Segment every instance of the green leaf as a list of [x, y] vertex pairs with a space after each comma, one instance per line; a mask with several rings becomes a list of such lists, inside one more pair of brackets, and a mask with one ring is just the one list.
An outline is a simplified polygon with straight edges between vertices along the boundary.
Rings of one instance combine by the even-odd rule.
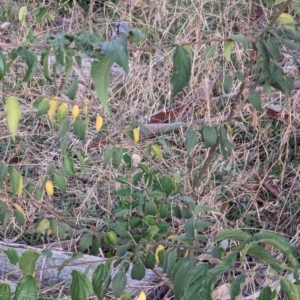
[[106, 265], [102, 264], [100, 264], [96, 269], [93, 274], [92, 277], [92, 284], [94, 292], [98, 298], [100, 300], [104, 299], [105, 296], [107, 292], [107, 288], [109, 284], [111, 279], [108, 267]]
[[50, 222], [50, 228], [53, 234], [56, 235], [57, 233], [57, 221], [55, 219], [51, 219]]
[[197, 133], [193, 127], [191, 127], [187, 130], [186, 135], [186, 146], [187, 154], [189, 157], [196, 145], [197, 145], [198, 141], [198, 137]]
[[72, 159], [70, 155], [71, 154], [67, 154], [64, 159], [62, 167], [63, 171], [67, 173], [67, 174], [71, 176], [75, 176], [76, 174], [74, 168], [74, 164]]
[[129, 33], [128, 38], [129, 41], [133, 42], [137, 45], [139, 45], [140, 44], [142, 40], [144, 40], [146, 35], [145, 34], [145, 30], [142, 29], [142, 30], [134, 28], [132, 28]]
[[84, 121], [81, 118], [77, 117], [73, 125], [74, 131], [74, 132], [76, 135], [80, 140], [84, 140], [85, 139], [86, 129], [86, 125]]
[[121, 297], [122, 294], [126, 286], [127, 279], [126, 274], [122, 271], [118, 271], [113, 278], [112, 283], [112, 287], [113, 293], [115, 297]]
[[163, 268], [168, 277], [170, 278], [174, 267], [178, 256], [178, 251], [175, 249], [171, 250], [166, 251], [164, 255]]
[[40, 7], [39, 7], [33, 10], [34, 19], [36, 23], [40, 24], [45, 19], [47, 19], [48, 12], [50, 8], [50, 6], [42, 6]]
[[72, 282], [70, 288], [70, 293], [72, 300], [86, 300], [86, 298], [90, 297], [92, 293], [92, 284], [90, 280], [84, 273], [74, 270], [73, 270], [71, 274], [72, 276]]
[[293, 91], [294, 87], [294, 80], [292, 77], [286, 76], [285, 77], [281, 77], [277, 82], [273, 83], [271, 83], [272, 87], [273, 87], [281, 91], [285, 94], [290, 96], [292, 91]]
[[78, 77], [73, 77], [72, 82], [67, 91], [67, 93], [68, 97], [72, 100], [74, 100], [75, 97], [78, 89]]
[[197, 259], [195, 258], [191, 259], [188, 259], [188, 261], [184, 262], [177, 271], [175, 277], [173, 284], [174, 288], [174, 299], [176, 300], [180, 300], [183, 298], [184, 288], [184, 284], [185, 280], [184, 279], [186, 275], [197, 263]]
[[202, 137], [204, 142], [208, 147], [212, 147], [217, 143], [218, 135], [217, 130], [214, 126], [210, 126], [206, 124], [204, 124], [202, 128]]
[[248, 46], [248, 42], [246, 38], [243, 34], [235, 34], [237, 35], [231, 34], [228, 38], [239, 43], [241, 43], [245, 51], [246, 49], [247, 51]]
[[123, 158], [123, 152], [122, 147], [116, 147], [118, 148], [114, 148], [112, 152], [112, 162], [115, 167], [118, 167], [120, 164]]
[[261, 103], [261, 99], [260, 94], [258, 91], [253, 91], [249, 93], [248, 99], [249, 103], [253, 105], [253, 107], [259, 111], [263, 111]]
[[60, 124], [60, 126], [56, 136], [57, 139], [60, 139], [65, 136], [66, 133], [70, 127], [71, 124], [69, 119], [64, 119]]
[[39, 200], [42, 198], [43, 191], [43, 188], [41, 186], [37, 186], [35, 190], [35, 197], [38, 201]]
[[111, 147], [107, 147], [104, 151], [103, 156], [104, 156], [103, 159], [103, 163], [105, 167], [109, 162], [112, 157], [113, 153], [113, 149], [112, 151]]
[[91, 67], [91, 75], [93, 83], [94, 84], [97, 95], [106, 113], [109, 114], [108, 101], [109, 96], [108, 95], [108, 90], [110, 82], [109, 73], [112, 66], [114, 62], [104, 55], [100, 56], [98, 61], [93, 61]]
[[209, 60], [212, 56], [213, 57], [217, 49], [217, 45], [215, 42], [214, 44], [205, 50], [204, 57], [205, 61]]
[[0, 283], [0, 299], [3, 300], [10, 300], [11, 298], [11, 290], [9, 284], [5, 283]]
[[187, 237], [191, 239], [194, 239], [195, 235], [194, 218], [195, 217], [190, 217], [187, 221], [186, 219], [185, 226], [185, 232]]
[[30, 81], [30, 80], [34, 74], [37, 68], [37, 58], [36, 54], [32, 51], [27, 49], [28, 48], [19, 47], [16, 52], [21, 58], [24, 61], [28, 68], [25, 75], [24, 76], [23, 81], [26, 82]]
[[0, 80], [2, 80], [6, 72], [6, 60], [4, 54], [3, 55], [2, 51], [0, 51]]
[[18, 252], [17, 253], [16, 249], [12, 248], [11, 249], [3, 250], [0, 251], [2, 252], [6, 255], [9, 260], [11, 264], [16, 265], [17, 265], [17, 262], [18, 264], [20, 258]]
[[277, 293], [276, 288], [273, 292], [270, 287], [266, 287], [264, 288], [263, 288], [259, 295], [258, 300], [277, 300]]
[[111, 61], [116, 63], [121, 67], [122, 67], [126, 74], [128, 75], [129, 71], [128, 59], [127, 46], [127, 39], [125, 35], [123, 35], [123, 36], [117, 39], [108, 42], [104, 42], [100, 44], [101, 49], [104, 53]]
[[168, 197], [172, 192], [173, 186], [172, 181], [169, 177], [165, 176], [164, 176], [160, 178], [160, 181], [159, 179], [162, 189], [166, 194]]
[[154, 202], [152, 201], [147, 201], [145, 204], [145, 215], [150, 215], [155, 216], [156, 214], [156, 206]]
[[64, 175], [60, 173], [56, 173], [55, 171], [53, 178], [54, 178], [54, 182], [60, 190], [62, 193], [66, 193], [66, 191], [67, 183]]
[[136, 263], [135, 263], [132, 268], [131, 273], [131, 278], [135, 280], [141, 280], [145, 277], [146, 271], [144, 264], [143, 265], [140, 261]]
[[231, 54], [234, 44], [232, 40], [226, 40], [224, 44], [224, 54], [225, 58], [227, 61], [231, 61]]
[[113, 228], [113, 229], [117, 235], [123, 238], [128, 238], [129, 236], [126, 225], [126, 223], [121, 221], [115, 221]]
[[202, 263], [200, 264], [195, 266], [189, 271], [185, 277], [186, 278], [184, 282], [184, 299], [194, 300], [198, 300], [201, 299], [200, 296], [200, 290], [206, 277], [207, 272], [213, 267], [210, 263]]
[[8, 224], [10, 220], [11, 216], [11, 211], [7, 210], [3, 210], [0, 214], [0, 223], [2, 223], [2, 225], [5, 229]]
[[27, 13], [27, 8], [26, 6], [22, 6], [19, 10], [18, 16], [19, 20], [22, 24], [23, 27], [27, 26], [26, 25], [26, 18], [28, 11]]
[[146, 255], [145, 260], [145, 267], [148, 269], [153, 269], [155, 266], [155, 256], [153, 252], [150, 252]]
[[290, 280], [286, 279], [281, 279], [280, 281], [280, 285], [281, 289], [284, 293], [286, 295], [286, 299], [289, 300], [298, 300], [300, 299], [300, 295], [299, 290], [298, 290], [296, 285], [291, 282]]
[[31, 250], [26, 250], [21, 256], [19, 260], [19, 266], [22, 271], [23, 275], [33, 275], [35, 272], [36, 263], [38, 259], [40, 256], [40, 254], [35, 251]]
[[75, 151], [75, 152], [79, 161], [80, 165], [80, 176], [83, 176], [85, 172], [85, 165], [84, 158], [81, 153], [80, 151], [76, 150]]
[[[89, 55], [95, 52], [95, 48], [102, 40], [97, 35], [87, 32], [80, 32], [79, 34], [74, 37], [75, 44], [78, 49], [83, 52]], [[78, 55], [77, 58], [79, 57]]]
[[83, 257], [83, 254], [81, 252], [77, 252], [75, 253], [71, 256], [71, 257], [67, 259], [61, 264], [57, 267], [57, 269], [59, 273], [60, 275], [60, 273], [63, 269], [64, 268], [70, 263], [73, 261]]
[[278, 43], [276, 38], [272, 36], [269, 36], [269, 37], [263, 40], [263, 42], [268, 52], [272, 58], [276, 60], [281, 58], [282, 55], [281, 54]]
[[23, 214], [17, 210], [14, 210], [14, 216], [16, 220], [18, 225], [21, 226], [23, 226], [25, 222], [25, 219]]
[[0, 162], [0, 182], [1, 182], [6, 178], [8, 174], [8, 170], [6, 165], [5, 164]]
[[191, 60], [189, 52], [182, 46], [177, 45], [174, 53], [172, 58], [173, 64], [173, 70], [171, 79], [171, 83], [173, 90], [172, 95], [173, 97], [179, 92], [186, 86], [188, 85], [190, 79], [191, 73]]
[[246, 279], [247, 276], [244, 274], [239, 274], [231, 283], [230, 290], [230, 294], [231, 300], [238, 300], [239, 297], [238, 297], [242, 291], [242, 288], [245, 283]]
[[226, 230], [221, 232], [214, 238], [214, 242], [223, 241], [221, 240], [231, 239], [236, 241], [243, 242], [249, 238], [251, 236], [245, 232], [241, 230], [229, 229], [231, 230]]
[[15, 291], [14, 300], [37, 300], [38, 298], [39, 287], [37, 279], [31, 275], [26, 275], [28, 276], [25, 276], [19, 281]]
[[22, 116], [22, 115], [19, 102], [15, 97], [12, 96], [6, 99], [4, 110], [6, 115], [7, 122], [10, 130], [12, 134], [13, 139], [14, 139], [18, 129], [19, 125], [19, 121], [21, 120]]
[[91, 246], [92, 242], [92, 235], [89, 233], [85, 233], [87, 234], [84, 234], [81, 238], [78, 246], [80, 251], [83, 252]]
[[8, 172], [10, 176], [10, 184], [13, 194], [16, 195], [18, 194], [20, 184], [21, 180], [21, 174], [14, 168], [10, 167], [9, 169], [8, 167]]
[[63, 34], [57, 34], [50, 39], [50, 43], [54, 51], [55, 57], [55, 66], [64, 66], [65, 64], [65, 45], [64, 47], [65, 42], [65, 38]]

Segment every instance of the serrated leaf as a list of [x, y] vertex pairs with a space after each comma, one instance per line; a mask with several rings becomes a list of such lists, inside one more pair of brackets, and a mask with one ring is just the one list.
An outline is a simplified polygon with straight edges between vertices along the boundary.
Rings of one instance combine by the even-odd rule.
[[243, 34], [230, 34], [228, 38], [232, 40], [242, 44], [244, 50], [247, 50], [248, 46], [248, 42], [246, 38]]
[[112, 66], [114, 62], [104, 55], [100, 55], [102, 56], [99, 56], [98, 61], [93, 61], [91, 67], [91, 75], [93, 83], [95, 87], [96, 92], [100, 102], [103, 106], [104, 110], [108, 115], [109, 113], [108, 102], [109, 95], [108, 97], [108, 90], [110, 82], [109, 73]]
[[21, 120], [22, 116], [22, 115], [19, 102], [15, 97], [12, 96], [6, 99], [4, 110], [6, 115], [7, 122], [10, 130], [12, 134], [13, 139], [14, 139], [18, 129], [19, 125], [19, 121]]
[[25, 75], [24, 76], [23, 81], [26, 82], [30, 81], [30, 80], [33, 76], [37, 68], [37, 58], [36, 54], [32, 51], [27, 49], [28, 48], [19, 47], [16, 52], [18, 56], [20, 56], [23, 61], [24, 61], [28, 68]]
[[245, 283], [246, 279], [247, 276], [244, 274], [239, 274], [231, 283], [230, 290], [230, 294], [231, 300], [238, 300], [239, 297], [238, 297], [242, 291], [242, 288]]
[[263, 288], [259, 295], [258, 300], [277, 300], [277, 293], [276, 288], [273, 292], [270, 287], [266, 287], [264, 288]]
[[23, 186], [23, 181], [20, 173], [14, 168], [9, 167], [8, 172], [10, 176], [10, 184], [12, 191], [14, 195], [18, 195], [20, 192], [20, 186]]
[[0, 299], [3, 300], [10, 300], [11, 298], [11, 290], [9, 284], [5, 283], [0, 283]]
[[284, 293], [286, 297], [287, 300], [299, 300], [300, 298], [299, 290], [298, 290], [296, 285], [291, 282], [290, 280], [286, 279], [281, 279], [280, 281], [280, 285], [281, 289]]
[[227, 239], [231, 239], [236, 241], [243, 242], [249, 238], [250, 236], [249, 234], [241, 230], [237, 230], [233, 229], [232, 230], [228, 230], [222, 231], [216, 236], [215, 235], [214, 242], [216, 242], [221, 241]]
[[65, 38], [63, 34], [57, 34], [50, 39], [50, 43], [54, 51], [55, 57], [55, 67], [60, 66], [64, 66], [65, 64], [65, 48], [64, 46], [65, 42]]
[[50, 6], [42, 6], [40, 7], [39, 7], [33, 10], [33, 13], [35, 21], [36, 22], [39, 24], [42, 23], [43, 20], [47, 18], [47, 15], [50, 8]]
[[47, 98], [43, 98], [41, 99], [37, 99], [41, 101], [38, 102], [37, 110], [38, 108], [37, 115], [38, 117], [41, 116], [49, 111], [50, 107], [49, 100]]
[[70, 288], [70, 294], [72, 298], [72, 300], [86, 300], [86, 298], [90, 297], [90, 296], [92, 292], [92, 284], [90, 280], [84, 273], [74, 270], [73, 270], [71, 274], [72, 276], [72, 282]]
[[272, 36], [269, 36], [269, 37], [263, 40], [263, 42], [268, 52], [271, 57], [272, 58], [276, 60], [281, 58], [282, 55], [279, 48], [279, 45], [276, 38]]
[[71, 124], [69, 119], [64, 119], [60, 124], [60, 126], [56, 136], [57, 139], [60, 139], [65, 136], [66, 133], [70, 127]]
[[283, 27], [288, 28], [292, 30], [295, 30], [295, 22], [293, 16], [287, 13], [282, 13], [278, 18], [278, 22], [279, 24], [285, 26]]
[[131, 271], [131, 278], [135, 280], [141, 280], [145, 277], [146, 271], [145, 266], [140, 262], [138, 262], [134, 264]]
[[67, 91], [67, 93], [68, 97], [72, 100], [74, 100], [75, 97], [78, 89], [78, 77], [73, 77], [72, 82], [70, 86]]
[[186, 144], [187, 154], [189, 157], [196, 145], [197, 145], [198, 141], [198, 137], [197, 133], [193, 127], [191, 127], [187, 130], [186, 135]]
[[173, 97], [179, 92], [186, 86], [188, 85], [190, 79], [191, 73], [191, 58], [189, 52], [182, 46], [177, 45], [174, 53], [172, 58], [173, 64], [173, 68], [171, 80], [171, 84], [173, 89], [172, 95]]
[[92, 235], [89, 233], [85, 234], [81, 237], [81, 238], [78, 246], [80, 251], [83, 252], [91, 246], [92, 242]]
[[107, 290], [107, 288], [110, 282], [110, 275], [108, 267], [103, 264], [100, 264], [96, 269], [93, 274], [92, 277], [92, 284], [94, 292], [98, 298], [100, 300], [101, 300], [105, 297]]
[[172, 192], [173, 186], [172, 181], [169, 177], [165, 176], [164, 176], [160, 178], [160, 182], [162, 189], [166, 194], [168, 197]]
[[253, 91], [249, 94], [248, 99], [248, 101], [252, 104], [255, 109], [257, 109], [257, 110], [262, 112], [263, 111], [261, 103], [261, 99], [260, 94], [258, 91]]
[[44, 234], [49, 227], [50, 229], [50, 223], [48, 219], [47, 218], [43, 218], [39, 223], [37, 227], [36, 232], [39, 234]]
[[232, 40], [226, 40], [224, 44], [224, 54], [225, 58], [227, 61], [231, 61], [231, 54], [234, 44]]
[[66, 193], [66, 191], [67, 183], [64, 175], [60, 173], [56, 173], [56, 171], [53, 176], [54, 182], [55, 183], [62, 193]]
[[2, 80], [6, 72], [6, 60], [4, 55], [0, 49], [0, 81]]
[[277, 82], [273, 83], [271, 83], [271, 86], [281, 91], [285, 94], [290, 96], [292, 91], [293, 91], [294, 87], [294, 80], [292, 77], [286, 76], [285, 77], [281, 77]]
[[37, 279], [31, 275], [27, 275], [22, 278], [18, 283], [16, 289], [14, 297], [14, 300], [37, 300], [38, 298], [39, 287]]
[[127, 280], [126, 274], [122, 271], [118, 271], [113, 278], [112, 283], [112, 288], [114, 296], [118, 298], [119, 296], [120, 298], [126, 286]]
[[11, 264], [16, 265], [18, 264], [20, 257], [16, 249], [12, 248], [11, 249], [3, 250], [0, 251], [2, 252], [6, 255], [9, 260]]
[[104, 154], [103, 163], [105, 167], [109, 162], [112, 157], [113, 153], [112, 149], [109, 147], [107, 147], [104, 151], [104, 152], [103, 156]]
[[218, 134], [216, 129], [214, 126], [210, 126], [205, 124], [202, 128], [202, 137], [205, 144], [209, 147], [213, 147], [217, 142], [218, 138]]
[[115, 167], [118, 167], [120, 164], [123, 158], [123, 152], [122, 147], [117, 147], [119, 148], [115, 148], [113, 149], [112, 158], [112, 162]]
[[104, 42], [100, 44], [101, 49], [104, 53], [109, 59], [117, 64], [121, 67], [122, 67], [126, 74], [128, 75], [129, 71], [128, 59], [127, 44], [127, 39], [125, 35], [123, 35], [123, 36], [117, 39], [108, 42]]
[[40, 255], [38, 252], [31, 250], [26, 250], [21, 256], [19, 260], [19, 266], [22, 271], [23, 275], [33, 275], [35, 272], [36, 263]]
[[178, 255], [178, 251], [175, 249], [171, 250], [166, 251], [164, 255], [163, 268], [168, 277], [171, 278], [171, 275], [175, 264], [177, 260]]

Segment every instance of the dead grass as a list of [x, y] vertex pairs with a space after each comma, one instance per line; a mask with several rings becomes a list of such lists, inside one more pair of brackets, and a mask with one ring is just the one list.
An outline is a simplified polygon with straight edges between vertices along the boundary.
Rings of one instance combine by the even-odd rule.
[[[96, 226], [109, 226], [114, 219], [114, 209], [117, 204], [115, 191], [122, 186], [112, 178], [126, 174], [123, 164], [117, 168], [110, 164], [103, 166], [103, 151], [107, 145], [100, 145], [96, 151], [87, 151], [86, 145], [116, 130], [115, 124], [122, 128], [137, 124], [141, 117], [147, 117], [160, 109], [169, 109], [177, 105], [191, 102], [195, 105], [188, 119], [192, 126], [194, 119], [202, 118], [209, 122], [213, 118], [221, 118], [229, 109], [232, 97], [222, 98], [222, 86], [213, 98], [208, 93], [201, 95], [201, 83], [205, 80], [214, 80], [221, 74], [243, 72], [248, 54], [236, 43], [234, 47], [234, 60], [229, 63], [224, 61], [222, 44], [218, 45], [216, 54], [208, 62], [204, 61], [205, 50], [211, 45], [197, 45], [191, 49], [193, 60], [192, 76], [189, 88], [174, 99], [170, 97], [171, 56], [173, 50], [163, 45], [170, 43], [181, 43], [208, 38], [224, 38], [233, 33], [243, 33], [250, 39], [261, 27], [253, 20], [253, 2], [189, 0], [138, 1], [128, 0], [117, 4], [107, 3], [96, 11], [92, 11], [86, 16], [78, 5], [74, 5], [65, 18], [69, 25], [63, 28], [65, 33], [73, 33], [82, 30], [95, 30], [107, 39], [113, 21], [127, 21], [134, 26], [148, 28], [150, 44], [159, 46], [159, 51], [134, 51], [130, 53], [130, 78], [123, 84], [112, 84], [110, 91], [110, 106], [114, 123], [106, 122], [102, 132], [98, 135], [91, 126], [84, 141], [79, 141], [72, 132], [67, 133], [69, 151], [74, 157], [76, 170], [81, 168], [73, 150], [79, 150], [85, 158], [86, 173], [76, 178], [68, 178], [67, 192], [63, 195], [57, 190], [51, 199], [44, 193], [43, 200], [63, 218], [77, 224], [84, 223]], [[288, 122], [284, 123], [259, 114], [255, 124], [249, 119], [245, 122], [240, 119], [234, 124], [231, 139], [235, 145], [234, 153], [227, 159], [218, 154], [213, 161], [199, 191], [197, 202], [216, 207], [220, 210], [220, 214], [207, 216], [214, 225], [205, 233], [208, 239], [206, 249], [211, 250], [213, 237], [219, 232], [227, 228], [245, 229], [251, 233], [263, 230], [277, 231], [292, 239], [293, 244], [299, 249], [299, 200], [300, 187], [299, 146], [300, 142], [299, 131]], [[59, 172], [63, 161], [61, 142], [56, 139], [57, 127], [50, 123], [46, 116], [37, 118], [32, 106], [37, 95], [47, 96], [64, 95], [63, 87], [56, 91], [45, 83], [42, 74], [38, 73], [29, 85], [20, 82], [24, 71], [19, 63], [11, 71], [1, 85], [2, 92], [0, 110], [1, 122], [0, 155], [1, 161], [20, 170], [26, 184], [41, 185], [45, 179], [47, 167], [52, 163]], [[201, 139], [193, 152], [191, 160], [187, 158], [185, 147], [185, 130], [178, 130], [160, 137], [165, 142], [163, 162], [158, 162], [167, 174], [179, 173], [183, 194], [191, 195], [193, 178], [198, 174], [208, 151]], [[21, 229], [14, 223], [9, 231], [0, 230], [4, 239], [11, 240], [18, 232], [23, 233], [18, 240], [32, 245], [56, 241], [57, 237], [51, 235], [45, 238], [30, 233], [39, 218], [47, 213], [24, 197], [18, 201], [26, 212], [28, 221]], [[3, 100], [12, 94], [21, 101], [24, 114], [16, 143], [12, 142], [4, 119]], [[13, 1], [10, 13], [0, 19], [0, 24], [8, 20], [12, 24], [2, 32], [0, 43], [10, 42], [20, 44], [24, 37], [24, 32], [16, 18], [18, 9], [21, 5], [20, 1]], [[299, 118], [299, 103], [297, 98], [283, 96], [279, 93], [274, 93], [270, 96], [264, 95], [264, 105], [277, 104], [295, 119]], [[89, 114], [92, 123], [96, 112], [102, 111], [87, 80], [83, 82], [75, 101], [82, 104], [85, 97], [92, 99]], [[145, 158], [144, 154], [125, 139], [113, 138], [108, 144], [112, 146], [121, 146], [127, 149], [129, 156], [137, 152], [151, 168], [152, 164]], [[48, 34], [62, 31], [62, 26], [55, 26], [51, 23], [36, 27], [35, 32], [41, 40]], [[288, 71], [298, 77], [298, 69], [291, 66], [287, 56], [282, 63]], [[247, 285], [247, 295], [260, 289], [261, 285], [253, 280]], [[149, 139], [138, 144], [140, 149], [156, 141]], [[11, 197], [6, 186], [0, 193], [0, 197]], [[232, 89], [233, 93], [237, 90], [239, 83], [236, 79]], [[248, 107], [241, 107], [242, 111], [252, 114]], [[32, 10], [37, 4], [29, 3], [28, 11]], [[60, 293], [55, 299], [69, 299]], [[8, 4], [2, 0], [1, 7]], [[277, 198], [271, 188], [278, 192]], [[156, 58], [163, 57], [162, 63]]]

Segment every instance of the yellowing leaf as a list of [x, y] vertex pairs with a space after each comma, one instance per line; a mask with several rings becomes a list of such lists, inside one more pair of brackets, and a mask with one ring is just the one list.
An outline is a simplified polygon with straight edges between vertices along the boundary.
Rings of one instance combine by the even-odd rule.
[[49, 118], [52, 122], [52, 120], [54, 116], [59, 103], [57, 100], [58, 100], [58, 97], [56, 97], [50, 100], [49, 101], [50, 109], [49, 107], [48, 114]]
[[72, 109], [72, 117], [74, 122], [79, 115], [80, 111], [80, 109], [78, 105], [74, 105]]
[[13, 205], [16, 209], [18, 211], [23, 215], [24, 219], [26, 219], [26, 214], [22, 208], [19, 204], [14, 203]]
[[52, 181], [48, 180], [45, 184], [45, 187], [46, 191], [49, 196], [53, 196], [54, 192], [54, 187]]
[[48, 237], [51, 233], [52, 235], [52, 232], [51, 228], [48, 228], [46, 234], [47, 232]]
[[155, 255], [156, 263], [159, 263], [159, 258], [158, 254], [160, 251], [164, 251], [164, 249], [165, 249], [163, 245], [158, 245], [155, 251]]
[[26, 19], [27, 12], [27, 8], [26, 6], [22, 6], [19, 11], [19, 21], [23, 23], [22, 24], [24, 27], [26, 24], [25, 17]]
[[295, 23], [293, 16], [287, 13], [283, 13], [279, 16], [278, 21], [280, 25], [284, 25], [284, 27], [294, 30], [295, 30], [295, 28], [294, 21]]
[[48, 228], [50, 228], [50, 223], [48, 219], [46, 218], [45, 218], [41, 220], [38, 225], [36, 231], [37, 233], [42, 234], [46, 231], [47, 231]]
[[235, 43], [231, 40], [227, 40], [226, 42], [225, 40], [224, 47], [224, 54], [225, 58], [227, 61], [231, 61], [231, 54], [234, 44]]
[[4, 110], [6, 115], [8, 125], [10, 130], [12, 134], [13, 139], [14, 139], [18, 129], [19, 123], [19, 122], [21, 119], [22, 115], [19, 102], [16, 98], [11, 96], [6, 101]]
[[58, 123], [61, 124], [63, 120], [64, 120], [66, 116], [68, 111], [68, 107], [67, 103], [63, 103], [59, 105], [58, 110]]
[[152, 145], [153, 152], [154, 152], [156, 157], [157, 157], [158, 160], [161, 160], [162, 158], [162, 152], [161, 147], [157, 144], [153, 144], [155, 145]]
[[136, 300], [146, 300], [146, 295], [143, 290], [138, 296]]
[[140, 130], [138, 126], [137, 128], [133, 129], [133, 139], [135, 143], [138, 143], [140, 139]]
[[20, 176], [19, 185], [17, 192], [17, 196], [20, 197], [22, 195], [23, 185], [23, 180], [22, 176]]
[[86, 97], [84, 101], [83, 112], [85, 117], [87, 117], [88, 113], [88, 109], [89, 99], [87, 98]]
[[95, 127], [97, 132], [99, 132], [101, 130], [103, 123], [103, 117], [98, 114], [97, 115], [96, 119], [96, 123]]

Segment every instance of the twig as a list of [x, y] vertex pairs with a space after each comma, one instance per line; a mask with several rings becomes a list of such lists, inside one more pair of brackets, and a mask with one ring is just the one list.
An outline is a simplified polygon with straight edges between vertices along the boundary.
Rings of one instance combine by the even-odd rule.
[[154, 268], [153, 270], [152, 268], [153, 273], [155, 273], [155, 275], [159, 277], [172, 291], [174, 290], [173, 286], [169, 279], [161, 273], [158, 269]]

